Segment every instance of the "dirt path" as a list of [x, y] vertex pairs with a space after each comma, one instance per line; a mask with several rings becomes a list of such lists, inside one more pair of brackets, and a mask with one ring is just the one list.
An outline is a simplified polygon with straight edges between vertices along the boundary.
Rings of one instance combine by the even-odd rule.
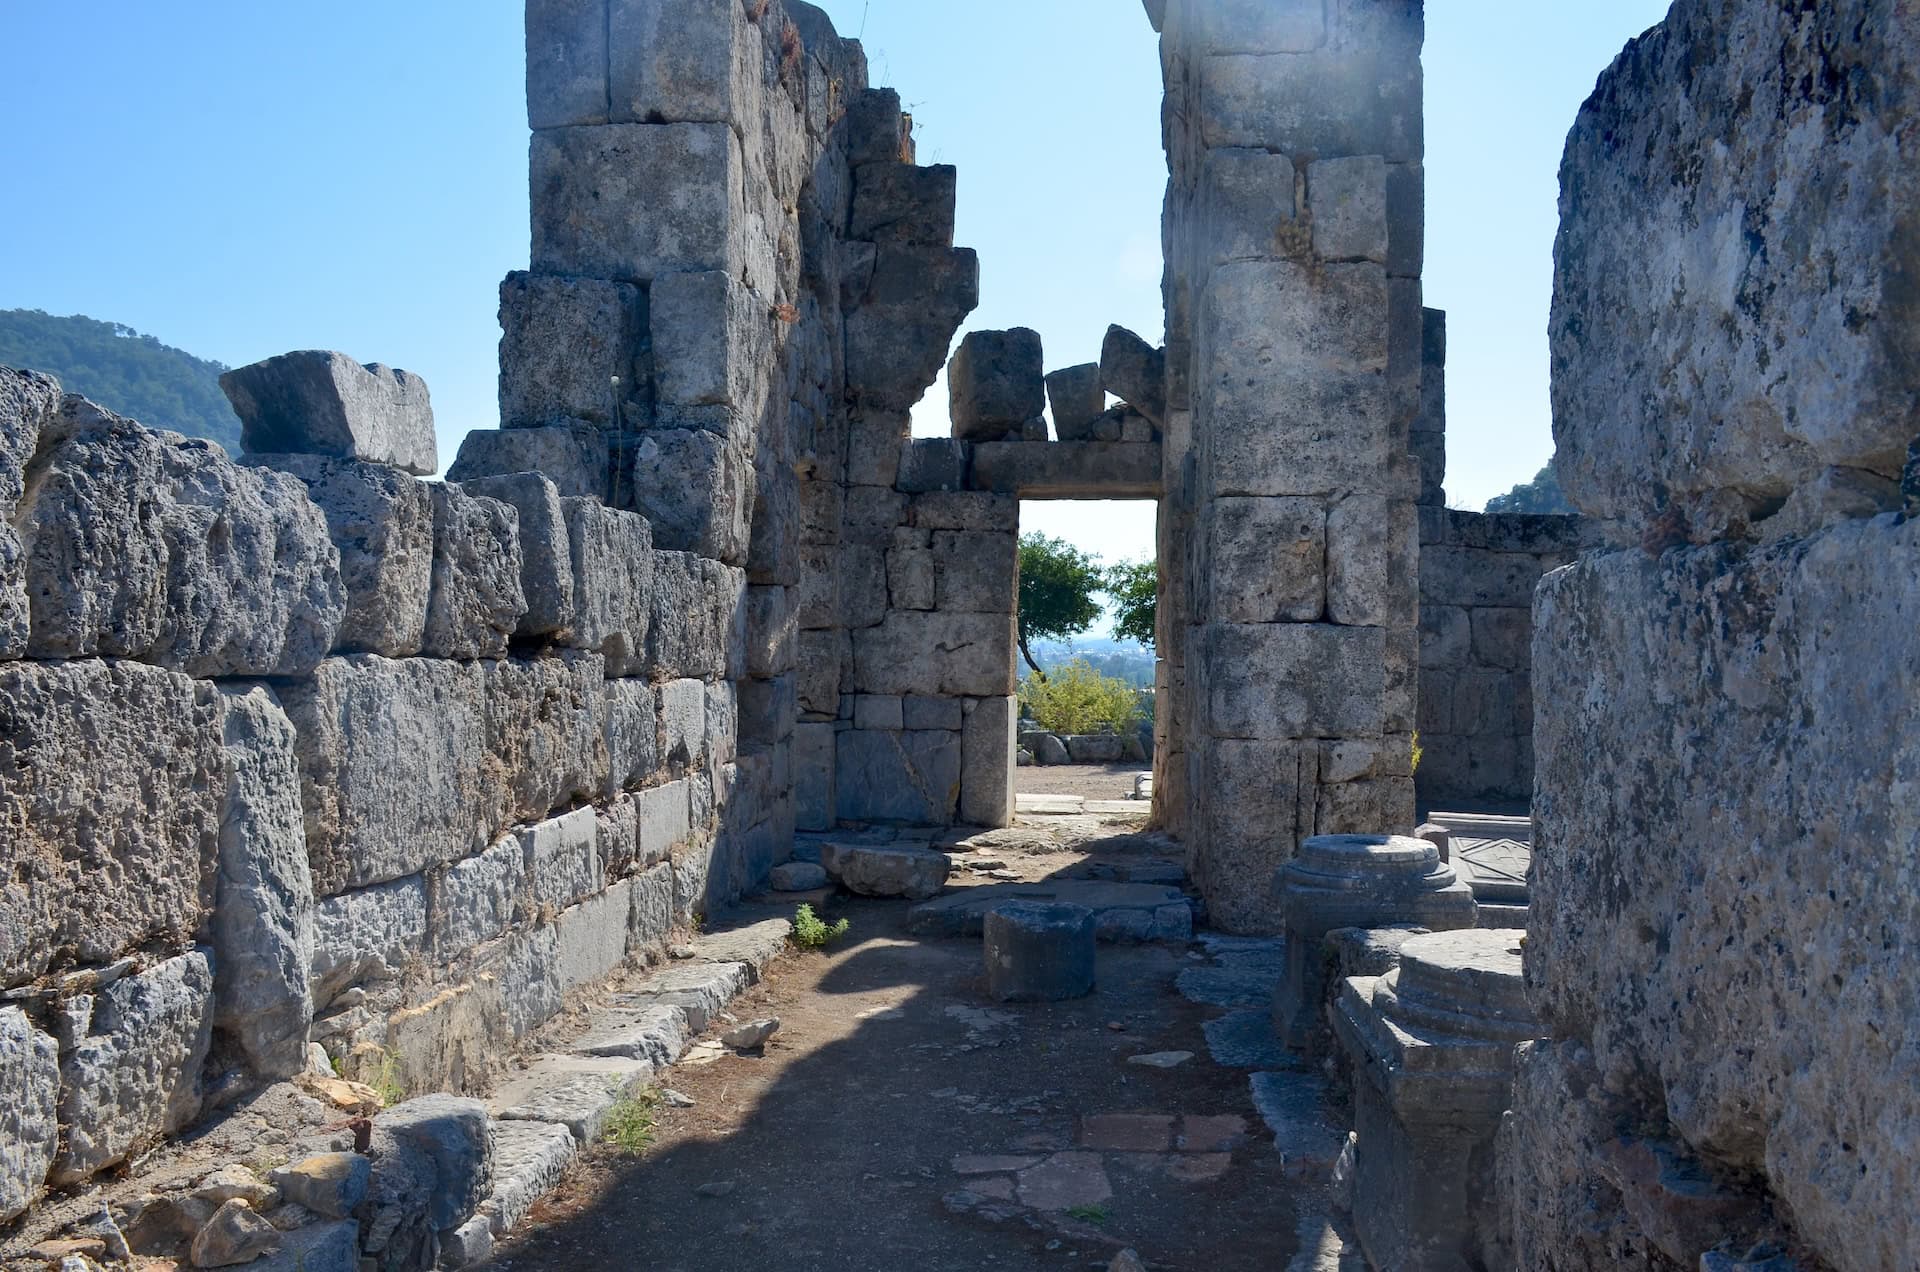
[[1136, 775], [1150, 771], [1151, 765], [1138, 762], [1127, 762], [1116, 764], [1075, 764], [1044, 766], [1033, 765], [1018, 768], [1015, 778], [1016, 789], [1022, 793], [1078, 795], [1093, 799], [1128, 799], [1132, 794]]
[[[659, 1108], [656, 1143], [637, 1159], [600, 1146], [498, 1251], [494, 1266], [530, 1270], [645, 1267], [671, 1272], [770, 1267], [858, 1272], [1008, 1268], [1104, 1268], [1119, 1248], [1133, 1246], [1154, 1269], [1262, 1272], [1285, 1268], [1300, 1243], [1296, 1192], [1250, 1102], [1247, 1070], [1214, 1063], [1201, 1025], [1221, 1013], [1176, 992], [1178, 973], [1210, 964], [1202, 945], [1101, 945], [1097, 992], [1069, 1004], [1001, 1005], [986, 998], [978, 939], [927, 940], [907, 936], [905, 903], [847, 899], [826, 908], [851, 920], [850, 935], [828, 953], [787, 955], [731, 1011], [740, 1019], [777, 1014], [783, 1025], [762, 1056], [726, 1054], [706, 1065], [679, 1065], [668, 1079], [694, 1106]], [[1101, 856], [1042, 852], [1008, 857], [1027, 871], [1102, 870]], [[1170, 1069], [1130, 1062], [1131, 1057], [1182, 1050], [1194, 1056]], [[1136, 857], [1155, 845], [1131, 835], [1113, 841], [1118, 858]]]

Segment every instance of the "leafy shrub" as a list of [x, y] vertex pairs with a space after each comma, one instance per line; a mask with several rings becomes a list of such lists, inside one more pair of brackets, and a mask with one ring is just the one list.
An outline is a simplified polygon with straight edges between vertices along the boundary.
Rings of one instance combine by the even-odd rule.
[[1137, 692], [1123, 680], [1098, 673], [1083, 659], [1076, 659], [1056, 667], [1048, 677], [1029, 676], [1021, 683], [1020, 698], [1023, 710], [1046, 731], [1065, 734], [1097, 733], [1104, 727], [1123, 734], [1133, 729], [1140, 716]]
[[654, 1111], [659, 1101], [658, 1091], [649, 1087], [632, 1096], [624, 1097], [611, 1106], [603, 1123], [602, 1139], [627, 1155], [638, 1156], [652, 1145], [654, 1134]]
[[798, 906], [793, 920], [790, 938], [796, 947], [809, 950], [821, 948], [845, 935], [851, 925], [845, 917], [830, 925], [816, 916], [810, 904], [803, 903]]

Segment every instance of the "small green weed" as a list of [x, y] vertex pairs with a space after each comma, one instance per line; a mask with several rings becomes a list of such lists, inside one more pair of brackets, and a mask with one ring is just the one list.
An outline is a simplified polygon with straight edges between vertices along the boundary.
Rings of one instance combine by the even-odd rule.
[[1103, 1226], [1109, 1222], [1111, 1216], [1107, 1207], [1103, 1205], [1081, 1205], [1069, 1208], [1066, 1212], [1069, 1217], [1097, 1226]]
[[602, 1139], [626, 1155], [639, 1157], [652, 1145], [654, 1137], [655, 1112], [660, 1098], [656, 1088], [648, 1087], [633, 1095], [621, 1098], [610, 1108], [603, 1125]]
[[338, 1056], [330, 1057], [330, 1064], [335, 1076], [342, 1079], [346, 1078], [345, 1068], [343, 1058]]
[[791, 940], [800, 949], [809, 950], [821, 948], [845, 935], [850, 925], [848, 920], [844, 917], [829, 925], [815, 914], [810, 904], [804, 903], [798, 906], [792, 922]]
[[377, 1093], [383, 1107], [390, 1107], [405, 1100], [408, 1092], [400, 1076], [401, 1055], [397, 1050], [389, 1049], [383, 1052], [378, 1065], [365, 1083]]

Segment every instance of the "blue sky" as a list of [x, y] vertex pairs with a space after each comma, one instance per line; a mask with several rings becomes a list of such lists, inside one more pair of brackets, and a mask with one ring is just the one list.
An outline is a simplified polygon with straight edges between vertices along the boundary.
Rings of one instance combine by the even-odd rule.
[[[208, 0], [162, 5], [123, 0], [0, 0], [0, 43], [12, 52], [0, 99], [10, 190], [0, 201], [0, 308], [33, 307], [124, 322], [193, 353], [238, 365], [293, 348], [331, 347], [421, 373], [433, 391], [444, 465], [467, 430], [494, 426], [497, 281], [528, 258], [520, 0]], [[969, 327], [1032, 326], [1043, 334], [1049, 368], [1092, 359], [1109, 321], [1159, 336], [1158, 221], [1164, 186], [1156, 41], [1136, 0], [970, 0], [963, 12], [918, 0], [826, 0], [840, 31], [863, 36], [875, 83], [895, 85], [915, 116], [920, 160], [959, 166], [958, 241], [981, 252], [981, 303]], [[1450, 311], [1448, 499], [1470, 508], [1532, 476], [1551, 453], [1545, 336], [1560, 152], [1577, 107], [1623, 42], [1665, 16], [1665, 0], [1437, 0], [1428, 7], [1426, 303]], [[1152, 553], [1151, 505], [1036, 505], [1024, 522], [1117, 559]], [[939, 429], [937, 414], [922, 412], [917, 431]]]

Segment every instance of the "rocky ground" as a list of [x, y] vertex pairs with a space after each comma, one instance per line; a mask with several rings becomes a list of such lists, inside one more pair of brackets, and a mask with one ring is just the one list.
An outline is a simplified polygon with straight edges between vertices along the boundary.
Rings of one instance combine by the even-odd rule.
[[[903, 902], [843, 898], [819, 903], [829, 918], [847, 917], [851, 931], [825, 952], [786, 955], [729, 1010], [740, 1020], [777, 1015], [781, 1027], [760, 1054], [698, 1049], [672, 1071], [648, 1147], [636, 1154], [604, 1144], [587, 1152], [496, 1253], [492, 1267], [528, 1270], [630, 1265], [637, 1259], [662, 1270], [776, 1266], [798, 1269], [1106, 1268], [1127, 1248], [1154, 1269], [1335, 1269], [1358, 1266], [1329, 1218], [1324, 1181], [1335, 1145], [1320, 1117], [1319, 1079], [1274, 1051], [1264, 1001], [1278, 970], [1275, 944], [1205, 937], [1192, 943], [1101, 944], [1095, 994], [1069, 1003], [1000, 1005], [986, 996], [979, 939], [914, 937]], [[1141, 813], [1022, 818], [1016, 827], [979, 837], [955, 858], [954, 889], [1017, 880], [1152, 878], [1178, 859], [1178, 846], [1141, 830]]]

